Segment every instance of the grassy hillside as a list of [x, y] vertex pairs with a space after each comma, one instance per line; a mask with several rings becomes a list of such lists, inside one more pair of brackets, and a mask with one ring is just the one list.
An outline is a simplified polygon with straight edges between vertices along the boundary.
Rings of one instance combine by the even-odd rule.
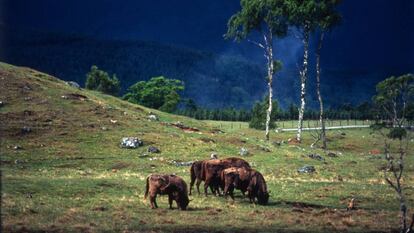
[[[22, 68], [0, 63], [0, 99], [4, 104], [0, 107], [1, 169], [1, 212], [3, 232], [27, 232], [31, 231], [80, 232], [122, 231], [127, 232], [352, 232], [390, 232], [398, 227], [398, 205], [393, 192], [384, 182], [382, 175], [383, 160], [376, 150], [381, 150], [381, 139], [367, 129], [357, 130], [328, 131], [330, 151], [337, 153], [338, 157], [329, 157], [322, 151], [310, 148], [311, 136], [306, 133], [303, 145], [285, 143], [294, 133], [272, 133], [270, 143], [263, 141], [263, 132], [244, 128], [227, 130], [223, 133], [217, 132], [215, 123], [199, 121], [155, 111], [95, 92], [75, 89], [55, 77], [26, 68]], [[255, 168], [263, 173], [271, 191], [269, 206], [256, 206], [238, 196], [235, 202], [219, 197], [194, 195], [187, 211], [169, 210], [166, 197], [158, 198], [159, 209], [150, 210], [149, 201], [143, 199], [145, 177], [151, 173], [175, 173], [183, 177], [189, 184], [189, 166], [176, 166], [173, 160], [185, 162], [208, 158], [213, 151], [221, 157], [236, 156], [242, 147], [247, 148], [250, 154], [244, 158]], [[414, 159], [410, 150], [404, 181], [409, 206], [414, 208]], [[121, 149], [119, 145], [121, 138], [126, 136], [135, 136], [144, 140], [144, 146], [137, 149]], [[317, 171], [313, 174], [298, 174], [297, 169], [304, 165], [314, 165]], [[188, 126], [198, 128], [198, 132], [184, 131], [170, 124], [178, 121]], [[358, 208], [354, 211], [345, 211], [346, 205], [351, 198], [355, 198]], [[325, 157], [325, 161], [317, 161], [306, 156], [311, 153], [318, 153]], [[161, 149], [161, 154], [148, 154], [147, 149], [150, 144]], [[158, 114], [160, 121], [148, 121], [147, 116], [150, 111]], [[23, 132], [22, 127], [31, 127], [31, 132]]]

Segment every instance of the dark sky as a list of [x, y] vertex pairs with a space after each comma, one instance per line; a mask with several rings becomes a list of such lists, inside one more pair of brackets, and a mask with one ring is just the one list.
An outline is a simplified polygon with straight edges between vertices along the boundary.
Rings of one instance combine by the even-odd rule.
[[[230, 41], [225, 41], [222, 36], [226, 30], [226, 23], [228, 19], [239, 7], [239, 0], [212, 0], [208, 1], [194, 0], [125, 0], [121, 1], [113, 0], [72, 0], [68, 1], [60, 0], [1, 0], [1, 23], [11, 28], [84, 34], [89, 36], [108, 39], [134, 39], [155, 41], [223, 53], [237, 53], [252, 59], [262, 59], [261, 55], [257, 49], [245, 43], [240, 45]], [[342, 24], [333, 30], [327, 38], [323, 53], [324, 57], [324, 64], [327, 69], [360, 70], [382, 70], [386, 73], [396, 72], [401, 73], [414, 71], [414, 49], [413, 45], [414, 37], [414, 0], [344, 0], [340, 8], [343, 18]], [[285, 64], [295, 64], [300, 58], [300, 42], [290, 37], [279, 42], [276, 56], [281, 57]]]

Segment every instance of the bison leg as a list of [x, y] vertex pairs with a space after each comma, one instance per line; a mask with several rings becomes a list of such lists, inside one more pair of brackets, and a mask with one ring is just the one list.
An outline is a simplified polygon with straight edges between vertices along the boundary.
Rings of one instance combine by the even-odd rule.
[[173, 199], [173, 195], [171, 194], [168, 195], [169, 208], [172, 209], [174, 209], [172, 207]]
[[230, 187], [229, 192], [229, 194], [233, 201], [234, 201], [234, 187]]
[[158, 208], [156, 201], [156, 194], [154, 195], [150, 195], [150, 200], [151, 208], [153, 209]]
[[200, 194], [200, 192], [199, 187], [202, 181], [201, 179], [197, 179], [196, 184], [197, 189], [199, 196]]
[[204, 188], [205, 196], [207, 196], [207, 190], [209, 186], [212, 191], [213, 193], [212, 187], [210, 185], [210, 178], [208, 178], [210, 177], [206, 178], [204, 185]]
[[193, 187], [194, 184], [196, 179], [195, 180], [192, 176], [191, 178], [190, 185], [189, 195], [192, 195], [192, 191]]

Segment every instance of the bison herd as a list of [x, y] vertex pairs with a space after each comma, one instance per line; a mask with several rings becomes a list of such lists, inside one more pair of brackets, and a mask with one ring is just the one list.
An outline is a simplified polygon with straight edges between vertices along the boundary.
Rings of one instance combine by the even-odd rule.
[[191, 179], [190, 186], [190, 190], [188, 190], [187, 185], [181, 177], [174, 175], [169, 175], [153, 174], [147, 177], [145, 193], [145, 199], [149, 194], [150, 200], [151, 208], [157, 208], [156, 198], [157, 194], [164, 195], [168, 195], [169, 207], [172, 208], [172, 202], [175, 201], [180, 209], [185, 210], [190, 202], [188, 195], [192, 195], [192, 190], [195, 182], [198, 194], [200, 194], [199, 186], [204, 180], [204, 193], [207, 197], [208, 187], [214, 195], [229, 195], [234, 201], [234, 189], [241, 190], [243, 197], [247, 194], [250, 202], [266, 205], [268, 203], [269, 195], [264, 177], [261, 173], [251, 168], [248, 162], [239, 158], [232, 157], [223, 159], [213, 159], [194, 162], [190, 169], [190, 175]]

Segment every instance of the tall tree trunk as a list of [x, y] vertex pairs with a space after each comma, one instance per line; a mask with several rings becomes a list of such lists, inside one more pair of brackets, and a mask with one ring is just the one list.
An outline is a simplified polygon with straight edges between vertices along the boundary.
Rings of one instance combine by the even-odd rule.
[[272, 85], [274, 69], [273, 54], [273, 42], [272, 33], [269, 29], [268, 35], [264, 35], [265, 44], [266, 48], [266, 53], [268, 73], [267, 75], [268, 77], [268, 88], [269, 96], [268, 103], [269, 105], [267, 110], [266, 119], [266, 130], [265, 137], [266, 135], [266, 140], [269, 140], [269, 135], [270, 129], [269, 127], [271, 119], [272, 107], [272, 98], [273, 94]]
[[303, 125], [303, 120], [305, 108], [306, 85], [306, 83], [308, 72], [308, 60], [309, 40], [309, 36], [310, 32], [309, 30], [309, 26], [305, 25], [303, 39], [302, 39], [304, 47], [303, 65], [302, 69], [300, 73], [301, 81], [301, 94], [300, 96], [301, 102], [299, 110], [298, 126], [297, 137], [296, 136], [297, 141], [301, 142], [301, 138]]
[[321, 32], [320, 35], [318, 43], [318, 47], [316, 53], [316, 70], [317, 88], [317, 92], [319, 103], [320, 110], [319, 119], [321, 127], [321, 135], [322, 147], [323, 149], [327, 149], [326, 130], [325, 126], [324, 111], [323, 102], [320, 89], [320, 77], [321, 73], [320, 62], [320, 57], [324, 34], [325, 33]]

